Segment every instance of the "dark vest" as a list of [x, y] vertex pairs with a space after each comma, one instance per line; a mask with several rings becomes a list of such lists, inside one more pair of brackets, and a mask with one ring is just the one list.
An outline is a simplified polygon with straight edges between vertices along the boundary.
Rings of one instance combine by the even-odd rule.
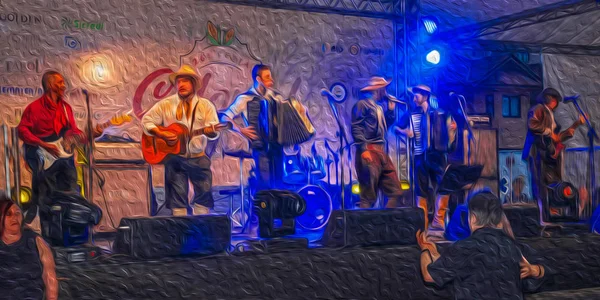
[[42, 266], [37, 246], [36, 240], [37, 234], [30, 230], [24, 230], [23, 234], [20, 240], [7, 246], [1, 239], [0, 243], [0, 299], [44, 299], [44, 283], [42, 277]]

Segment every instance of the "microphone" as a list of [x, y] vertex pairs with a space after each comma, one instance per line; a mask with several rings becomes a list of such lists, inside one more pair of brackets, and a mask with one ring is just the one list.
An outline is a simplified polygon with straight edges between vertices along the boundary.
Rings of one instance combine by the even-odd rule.
[[406, 102], [400, 100], [393, 96], [388, 94], [387, 96], [386, 94], [386, 98], [390, 101], [397, 103], [407, 104], [406, 103]]
[[577, 94], [576, 95], [564, 97], [563, 102], [567, 103], [572, 102], [573, 102], [579, 98], [581, 96]]

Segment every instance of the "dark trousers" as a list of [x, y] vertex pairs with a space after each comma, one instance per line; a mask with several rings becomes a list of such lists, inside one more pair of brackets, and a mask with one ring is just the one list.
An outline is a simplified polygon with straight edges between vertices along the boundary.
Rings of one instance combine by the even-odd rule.
[[547, 188], [549, 184], [562, 181], [560, 165], [561, 167], [560, 155], [558, 159], [546, 158], [546, 159], [540, 154], [529, 157], [528, 162], [532, 180], [531, 179], [533, 198], [537, 200], [542, 213], [542, 219], [548, 221], [550, 216], [549, 211], [548, 194], [548, 190]]
[[[46, 170], [43, 169], [43, 165], [37, 153], [37, 147], [26, 146], [25, 151], [25, 159], [32, 172], [32, 212], [38, 206], [43, 209], [44, 207], [52, 203], [50, 196], [54, 191], [63, 192], [72, 192], [77, 193], [81, 189], [77, 183], [77, 174], [73, 158], [69, 158], [59, 159], [54, 162], [51, 167]], [[36, 214], [31, 215], [27, 213], [26, 221], [31, 222]]]
[[255, 191], [278, 188], [282, 180], [284, 174], [283, 169], [284, 165], [283, 158], [283, 149], [278, 146], [272, 146], [267, 150], [253, 149], [253, 157], [255, 164], [254, 173], [255, 187]]
[[416, 196], [429, 199], [429, 195], [436, 192], [444, 174], [447, 163], [446, 154], [435, 151], [430, 151], [425, 154], [414, 155], [416, 182], [417, 183], [416, 190]]
[[204, 155], [196, 158], [186, 158], [178, 156], [171, 156], [165, 164], [165, 184], [166, 204], [169, 209], [178, 208], [188, 208], [188, 200], [189, 182], [193, 184], [194, 192], [193, 203], [201, 205], [210, 208], [214, 208], [214, 200], [211, 192], [212, 182], [211, 161], [208, 156]]
[[[361, 208], [365, 208], [372, 207], [375, 203], [377, 199], [377, 194], [380, 189], [388, 198], [388, 203], [385, 207], [396, 207], [398, 202], [402, 202], [402, 192], [395, 168], [391, 160], [387, 154], [382, 151], [372, 150], [366, 150], [362, 152], [358, 151], [355, 163], [356, 170], [359, 183]], [[369, 152], [371, 157], [371, 162], [365, 161], [362, 157], [363, 152]], [[404, 202], [401, 206], [406, 206]]]

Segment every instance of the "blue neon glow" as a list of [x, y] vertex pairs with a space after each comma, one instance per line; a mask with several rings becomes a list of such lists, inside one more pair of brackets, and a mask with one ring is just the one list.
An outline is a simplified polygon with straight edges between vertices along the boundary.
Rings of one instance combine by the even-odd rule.
[[436, 50], [432, 50], [427, 54], [426, 59], [429, 63], [437, 65], [440, 62], [441, 58], [440, 52]]
[[438, 27], [437, 28], [437, 23], [431, 18], [423, 18], [422, 21], [426, 30], [430, 35], [436, 32]]

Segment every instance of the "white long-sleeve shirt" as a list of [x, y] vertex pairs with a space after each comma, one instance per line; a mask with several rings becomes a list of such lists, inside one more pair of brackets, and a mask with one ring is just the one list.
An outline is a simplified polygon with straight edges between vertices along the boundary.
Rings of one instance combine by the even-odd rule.
[[[192, 99], [191, 107], [196, 109], [195, 120], [190, 120], [192, 116], [187, 116], [185, 110], [183, 110], [183, 116], [181, 120], [176, 119], [177, 110], [181, 100], [177, 94], [176, 94], [160, 101], [153, 106], [144, 116], [141, 121], [145, 134], [152, 135], [150, 131], [158, 126], [166, 127], [175, 123], [181, 124], [185, 126], [189, 129], [193, 126], [192, 130], [196, 130], [205, 127], [217, 124], [219, 123], [218, 116], [214, 104], [207, 99], [196, 96]], [[191, 138], [187, 146], [186, 157], [196, 157], [202, 155], [206, 148], [208, 140], [214, 140], [218, 138], [218, 132], [216, 137], [210, 138], [204, 135], [195, 136]]]

